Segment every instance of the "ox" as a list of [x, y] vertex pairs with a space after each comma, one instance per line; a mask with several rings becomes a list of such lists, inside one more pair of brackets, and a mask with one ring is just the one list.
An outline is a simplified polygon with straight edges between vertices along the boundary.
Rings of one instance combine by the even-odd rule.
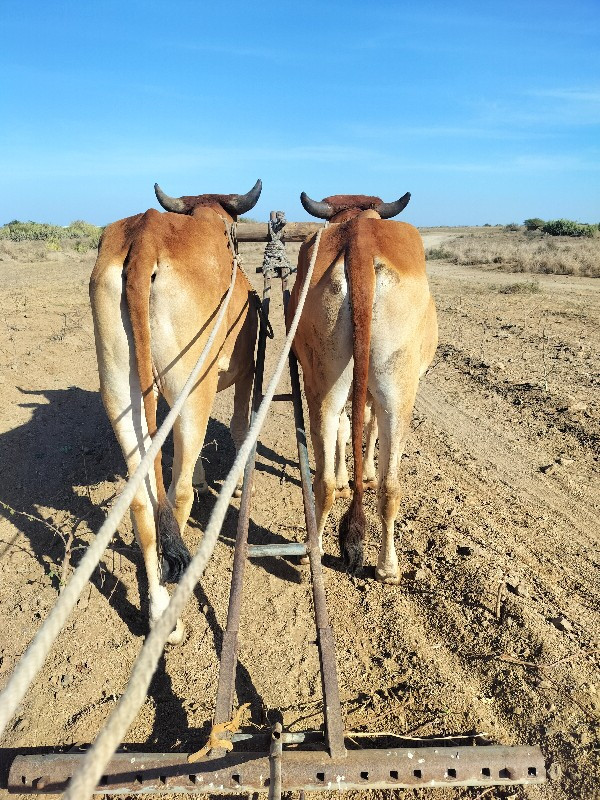
[[[167, 215], [152, 209], [109, 225], [103, 234], [90, 283], [90, 290], [101, 391], [104, 405], [124, 455], [130, 475], [135, 471], [156, 430], [157, 396], [159, 391], [171, 405], [179, 394], [203, 348], [232, 278], [232, 258], [225, 227], [255, 205], [263, 188], [259, 180], [247, 195], [205, 195], [170, 198], [155, 184], [156, 195]], [[256, 313], [253, 291], [244, 274], [238, 271], [233, 294], [223, 323], [200, 378], [185, 403], [173, 429], [174, 455], [171, 486], [165, 491], [160, 454], [130, 507], [134, 530], [143, 554], [147, 574], [151, 625], [161, 615], [169, 600], [165, 582], [177, 582], [191, 558], [181, 536], [191, 511], [195, 489], [207, 490], [200, 454], [215, 393], [235, 384], [234, 410], [230, 428], [237, 449], [247, 432], [248, 413], [253, 377]], [[184, 627], [179, 620], [168, 642], [175, 644], [183, 639]]]
[[[375, 576], [384, 583], [399, 583], [399, 569], [394, 543], [394, 525], [401, 498], [399, 471], [401, 457], [409, 429], [419, 379], [430, 364], [437, 345], [437, 318], [425, 271], [424, 247], [418, 231], [409, 224], [387, 220], [404, 209], [410, 198], [408, 193], [394, 203], [383, 203], [378, 197], [336, 195], [317, 203], [302, 192], [301, 203], [310, 214], [333, 223], [323, 231], [304, 311], [294, 340], [293, 349], [302, 366], [315, 461], [314, 493], [320, 542], [335, 496], [350, 496], [344, 450], [350, 433], [350, 422], [343, 408], [352, 391], [352, 445], [354, 461], [354, 482], [350, 507], [340, 523], [340, 550], [349, 573], [357, 573], [362, 569], [365, 526], [363, 487], [378, 486], [378, 507], [383, 533]], [[294, 313], [316, 240], [314, 235], [303, 243], [299, 256], [297, 280], [287, 310], [288, 324]], [[374, 448], [379, 431], [379, 470], [375, 477]], [[362, 446], [365, 424], [367, 443], [364, 462]]]

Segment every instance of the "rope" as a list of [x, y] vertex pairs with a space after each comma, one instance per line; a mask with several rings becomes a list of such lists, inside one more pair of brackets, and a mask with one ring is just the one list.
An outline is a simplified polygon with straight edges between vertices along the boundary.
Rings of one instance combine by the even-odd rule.
[[51, 648], [115, 532], [155, 459], [193, 387], [211, 349], [228, 307], [235, 283], [238, 266], [237, 258], [234, 251], [231, 282], [208, 340], [186, 383], [160, 428], [152, 439], [151, 445], [106, 518], [94, 540], [87, 549], [80, 563], [38, 632], [15, 668], [6, 686], [0, 695], [0, 737], [15, 713], [25, 694], [42, 666]]
[[269, 272], [274, 275], [278, 270], [286, 269], [288, 275], [295, 271], [290, 262], [282, 238], [283, 231], [286, 221], [283, 212], [276, 212], [275, 219], [269, 221], [269, 228], [270, 238], [265, 247], [263, 262], [263, 273]]
[[213, 551], [237, 483], [237, 477], [243, 468], [258, 437], [286, 362], [306, 298], [320, 242], [322, 228], [317, 235], [311, 260], [293, 319], [278, 363], [253, 422], [217, 499], [201, 544], [173, 593], [169, 604], [152, 629], [132, 669], [127, 688], [92, 747], [86, 754], [82, 765], [73, 777], [64, 795], [64, 800], [86, 800], [91, 797], [98, 784], [107, 763], [119, 745], [145, 699], [149, 685], [167, 640], [202, 574]]

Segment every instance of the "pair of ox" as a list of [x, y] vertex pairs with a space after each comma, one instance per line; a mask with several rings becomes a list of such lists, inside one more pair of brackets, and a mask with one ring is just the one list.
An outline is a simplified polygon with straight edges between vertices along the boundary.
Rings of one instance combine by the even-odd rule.
[[[345, 458], [346, 442], [352, 433], [354, 476], [351, 504], [340, 526], [340, 549], [349, 572], [362, 568], [365, 530], [363, 487], [378, 487], [378, 508], [384, 532], [375, 575], [385, 583], [397, 583], [399, 574], [393, 532], [401, 496], [399, 470], [419, 379], [432, 359], [437, 341], [436, 313], [426, 278], [423, 246], [418, 231], [408, 224], [386, 221], [406, 207], [410, 194], [391, 204], [372, 196], [337, 195], [315, 203], [303, 193], [300, 199], [308, 212], [331, 223], [322, 233], [310, 287], [293, 346], [302, 367], [315, 457], [314, 491], [320, 539], [336, 495], [351, 496]], [[155, 187], [157, 197], [167, 215], [152, 209], [106, 227], [90, 282], [90, 289], [102, 399], [131, 474], [135, 471], [155, 432], [158, 392], [171, 404], [179, 394], [207, 340], [231, 279], [232, 259], [225, 228], [255, 205], [261, 193], [260, 180], [247, 195], [202, 195], [171, 198]], [[165, 583], [177, 581], [191, 558], [182, 537], [193, 503], [194, 488], [205, 492], [207, 486], [200, 454], [215, 393], [235, 384], [234, 411], [230, 428], [237, 449], [246, 435], [253, 374], [257, 319], [252, 287], [243, 273], [238, 273], [227, 314], [196, 386], [185, 403], [173, 429], [174, 455], [171, 486], [165, 490], [160, 454], [130, 507], [134, 529], [143, 554], [147, 574], [151, 625], [169, 603]], [[300, 248], [297, 281], [288, 306], [288, 322], [293, 316], [315, 244], [313, 235]], [[185, 632], [180, 620], [168, 641], [178, 643]], [[374, 448], [379, 435], [379, 474], [375, 473]], [[343, 408], [352, 393], [352, 423]], [[366, 458], [362, 452], [363, 427], [367, 435]]]

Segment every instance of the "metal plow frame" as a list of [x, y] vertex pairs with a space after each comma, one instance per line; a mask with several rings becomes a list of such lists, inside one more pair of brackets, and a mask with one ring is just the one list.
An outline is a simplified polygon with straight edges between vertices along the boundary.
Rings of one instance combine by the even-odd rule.
[[[256, 447], [252, 452], [246, 465], [238, 522], [227, 624], [222, 647], [214, 724], [227, 723], [232, 717], [244, 570], [248, 558], [308, 555], [320, 660], [325, 732], [288, 733], [277, 723], [269, 734], [229, 734], [232, 744], [252, 749], [214, 749], [200, 761], [189, 762], [187, 753], [117, 752], [107, 765], [96, 792], [107, 794], [183, 793], [194, 794], [231, 794], [268, 791], [269, 798], [280, 799], [282, 791], [354, 790], [462, 786], [495, 786], [545, 783], [546, 766], [539, 747], [505, 747], [458, 736], [469, 743], [457, 745], [457, 739], [398, 740], [402, 747], [369, 747], [361, 749], [345, 738], [338, 687], [334, 639], [327, 612], [306, 438], [297, 360], [291, 352], [289, 358], [292, 394], [275, 396], [274, 400], [293, 402], [308, 544], [247, 545]], [[80, 749], [61, 754], [17, 756], [10, 769], [8, 788], [13, 793], [55, 793], [63, 791], [85, 754]], [[272, 276], [280, 274], [285, 308], [290, 296], [289, 278], [292, 271], [285, 262], [276, 270], [265, 255], [263, 267], [264, 283], [252, 410], [253, 416], [261, 403]], [[272, 212], [268, 237], [282, 243], [285, 221], [282, 212]], [[295, 227], [302, 227], [302, 237], [323, 226], [291, 223], [287, 241], [297, 240]], [[254, 233], [253, 241], [267, 241], [267, 231]]]

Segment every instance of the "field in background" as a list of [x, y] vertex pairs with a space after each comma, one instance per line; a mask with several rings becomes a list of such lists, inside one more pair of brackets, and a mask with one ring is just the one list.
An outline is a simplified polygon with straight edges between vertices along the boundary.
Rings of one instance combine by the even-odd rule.
[[[442, 260], [455, 265], [490, 267], [503, 271], [600, 277], [600, 237], [553, 236], [538, 230], [526, 230], [522, 225], [455, 228], [421, 228], [421, 233], [436, 243], [427, 248], [427, 260]], [[83, 254], [97, 247], [103, 229], [82, 221], [74, 221], [68, 228], [40, 223], [14, 221], [0, 228], [0, 260], [34, 261], [57, 260], [54, 254], [74, 252]], [[240, 223], [253, 221], [249, 218], [241, 218]]]
[[600, 277], [600, 238], [563, 236], [552, 236], [539, 231], [507, 230], [502, 227], [484, 227], [480, 228], [465, 228], [423, 229], [422, 232], [445, 231], [449, 237], [440, 244], [427, 249], [427, 258], [431, 260], [440, 259], [456, 265], [475, 266], [492, 266], [502, 271], [538, 273]]

